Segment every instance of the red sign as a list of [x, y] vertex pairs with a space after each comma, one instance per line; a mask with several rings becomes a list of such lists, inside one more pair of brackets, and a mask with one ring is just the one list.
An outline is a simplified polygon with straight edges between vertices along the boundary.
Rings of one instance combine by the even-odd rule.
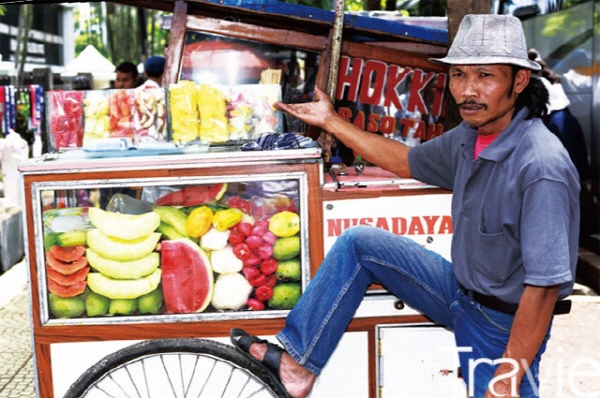
[[445, 115], [445, 97], [447, 78], [445, 73], [428, 72], [415, 68], [404, 67], [375, 60], [366, 60], [344, 56], [340, 59], [336, 97], [338, 114], [364, 130], [390, 136], [415, 139], [419, 141], [424, 141], [443, 134], [443, 124], [439, 122]]

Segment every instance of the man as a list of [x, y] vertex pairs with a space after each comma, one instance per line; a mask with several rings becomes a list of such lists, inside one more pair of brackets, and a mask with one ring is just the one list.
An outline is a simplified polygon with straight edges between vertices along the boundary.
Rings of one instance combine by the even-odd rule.
[[129, 61], [121, 62], [116, 68], [115, 89], [125, 89], [134, 88], [137, 86], [138, 72], [136, 65]]
[[381, 283], [392, 293], [436, 322], [454, 331], [463, 373], [470, 397], [534, 397], [539, 395], [538, 380], [540, 355], [544, 352], [554, 313], [565, 312], [562, 301], [572, 290], [578, 246], [578, 175], [560, 141], [546, 129], [540, 119], [546, 110], [547, 90], [530, 74], [540, 66], [528, 58], [522, 26], [516, 17], [493, 15], [466, 15], [447, 56], [436, 61], [449, 66], [449, 89], [458, 105], [463, 123], [439, 137], [412, 148], [359, 129], [336, 114], [328, 97], [319, 89], [312, 103], [277, 105], [292, 115], [329, 132], [362, 157], [403, 177], [412, 177], [453, 191], [452, 211], [454, 231], [452, 246], [452, 263], [412, 241], [377, 228], [362, 226], [349, 229], [338, 238], [299, 302], [287, 318], [285, 328], [276, 336], [287, 350], [280, 355], [276, 346], [257, 339], [238, 329], [232, 330], [232, 343], [276, 370], [289, 394], [294, 397], [305, 397], [336, 347], [370, 283]]
[[165, 57], [159, 56], [150, 56], [146, 61], [144, 65], [144, 70], [147, 80], [143, 83], [142, 87], [147, 88], [160, 88], [162, 84], [162, 79], [166, 60]]

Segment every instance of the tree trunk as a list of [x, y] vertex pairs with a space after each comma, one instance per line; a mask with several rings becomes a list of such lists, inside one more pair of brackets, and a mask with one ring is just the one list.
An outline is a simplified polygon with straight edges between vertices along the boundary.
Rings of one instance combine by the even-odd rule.
[[[482, 0], [478, 1], [466, 0], [448, 0], [448, 26], [449, 46], [453, 41], [458, 29], [458, 27], [463, 17], [467, 14], [489, 14], [491, 11], [491, 0]], [[456, 103], [453, 98], [449, 96], [446, 112], [445, 130], [449, 130], [459, 124], [461, 120], [459, 112]]]
[[381, 10], [381, 5], [380, 0], [366, 0], [364, 9], [367, 10]]
[[107, 55], [109, 59], [115, 60], [115, 47], [113, 31], [114, 26], [113, 22], [115, 17], [115, 7], [114, 3], [106, 3], [106, 15], [103, 15], [104, 25], [100, 20], [100, 26], [104, 26], [106, 30], [106, 49]]
[[152, 13], [149, 11], [147, 11], [143, 8], [139, 7], [136, 11], [137, 21], [137, 27], [138, 47], [136, 53], [136, 59], [144, 59], [144, 55], [149, 52], [148, 41], [148, 29], [147, 31], [148, 20], [147, 15]]
[[33, 19], [33, 7], [30, 3], [26, 5], [22, 5], [20, 9], [17, 43], [15, 54], [15, 68], [17, 71], [17, 86], [22, 85], [24, 80], [24, 66], [26, 62], [29, 33], [30, 32]]

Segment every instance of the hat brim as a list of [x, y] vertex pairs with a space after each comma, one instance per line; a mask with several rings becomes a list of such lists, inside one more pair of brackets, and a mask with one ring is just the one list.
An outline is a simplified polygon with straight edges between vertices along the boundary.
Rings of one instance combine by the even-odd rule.
[[448, 56], [443, 58], [429, 58], [430, 61], [447, 65], [478, 65], [501, 64], [505, 64], [514, 65], [533, 70], [541, 70], [541, 66], [537, 62], [525, 59], [510, 57], [488, 56], [479, 56], [457, 57]]

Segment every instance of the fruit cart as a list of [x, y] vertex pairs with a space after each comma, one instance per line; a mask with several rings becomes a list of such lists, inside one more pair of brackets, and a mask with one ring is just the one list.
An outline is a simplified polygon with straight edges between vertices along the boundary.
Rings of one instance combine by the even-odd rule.
[[[149, 3], [172, 6], [173, 15], [165, 24], [171, 30], [163, 88], [149, 93], [132, 90], [49, 93], [48, 121], [55, 151], [20, 165], [24, 193], [27, 257], [30, 267], [33, 337], [38, 397], [64, 397], [82, 374], [106, 357], [134, 344], [169, 338], [191, 338], [227, 342], [230, 329], [237, 327], [273, 339], [339, 233], [353, 225], [368, 224], [412, 237], [425, 246], [448, 256], [452, 230], [449, 192], [408, 179], [399, 179], [356, 158], [338, 143], [329, 144], [325, 163], [322, 150], [314, 145], [319, 133], [273, 109], [273, 101], [297, 102], [310, 100], [314, 85], [329, 87], [339, 113], [367, 130], [414, 145], [442, 134], [444, 128], [446, 75], [426, 58], [445, 52], [445, 31], [353, 15], [344, 21], [344, 40], [336, 39], [334, 28], [339, 26], [339, 13], [275, 2], [177, 1]], [[448, 396], [448, 390], [463, 394], [451, 335], [377, 286], [372, 286], [312, 396], [398, 396], [398, 391], [427, 396]], [[288, 138], [297, 145], [294, 150], [280, 141], [269, 145], [263, 137]], [[427, 352], [416, 348], [415, 339], [427, 346]], [[235, 54], [235, 61], [222, 57], [223, 52]], [[330, 71], [336, 69], [335, 84], [331, 86]]]

